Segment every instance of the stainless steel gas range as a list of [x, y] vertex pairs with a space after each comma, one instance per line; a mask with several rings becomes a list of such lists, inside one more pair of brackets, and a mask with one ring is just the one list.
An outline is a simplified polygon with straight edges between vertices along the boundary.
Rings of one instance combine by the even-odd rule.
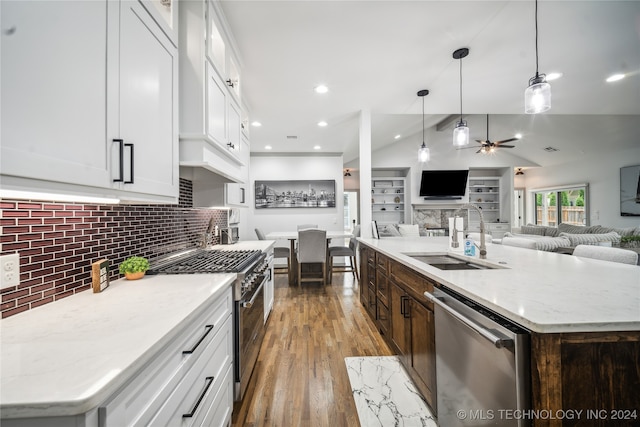
[[271, 280], [273, 257], [258, 250], [217, 250], [197, 249], [166, 258], [154, 264], [147, 274], [185, 274], [222, 273], [233, 272], [238, 274], [233, 286], [234, 306], [234, 341], [235, 401], [241, 401], [243, 397], [256, 361], [265, 332], [264, 323], [264, 285]]

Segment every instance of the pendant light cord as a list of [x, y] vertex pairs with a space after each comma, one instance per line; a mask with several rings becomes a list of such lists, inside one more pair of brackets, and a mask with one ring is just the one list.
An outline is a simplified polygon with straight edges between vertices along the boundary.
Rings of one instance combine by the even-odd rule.
[[422, 130], [423, 142], [423, 146], [425, 145], [424, 136], [424, 129], [425, 131], [424, 122], [424, 96], [422, 96]]
[[461, 123], [463, 119], [462, 112], [463, 111], [462, 104], [462, 98], [463, 100], [462, 93], [462, 57], [459, 61], [460, 63], [459, 67], [460, 79], [460, 111], [461, 109], [460, 116], [460, 121]]
[[535, 44], [536, 64], [536, 76], [537, 78], [539, 74], [538, 71], [538, 22], [538, 0], [535, 0], [535, 21], [534, 19], [535, 25]]

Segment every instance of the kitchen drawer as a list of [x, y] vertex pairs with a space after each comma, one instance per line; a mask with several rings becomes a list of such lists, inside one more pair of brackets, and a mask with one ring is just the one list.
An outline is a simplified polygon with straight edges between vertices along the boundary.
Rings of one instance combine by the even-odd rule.
[[380, 271], [385, 274], [388, 274], [389, 268], [389, 258], [379, 253], [376, 253], [376, 267], [378, 271]]
[[203, 427], [215, 427], [230, 426], [233, 406], [233, 369], [229, 367], [220, 388], [215, 395], [212, 392], [213, 398], [213, 403], [207, 407], [207, 411], [202, 410], [203, 420], [197, 419], [195, 425], [199, 425]]
[[416, 299], [427, 306], [433, 308], [433, 303], [427, 301], [424, 292], [433, 292], [434, 285], [431, 281], [405, 266], [395, 261], [391, 263], [391, 276], [394, 282], [397, 284]]
[[378, 300], [378, 304], [376, 306], [376, 318], [381, 329], [384, 335], [387, 335], [390, 325], [390, 314], [388, 309], [386, 305], [379, 303], [382, 301]]
[[389, 302], [389, 280], [386, 275], [382, 274], [377, 274], [376, 287], [377, 292], [376, 294], [378, 298], [384, 305], [388, 306]]
[[[232, 365], [233, 340], [232, 335], [231, 318], [228, 318], [222, 328], [215, 336], [193, 366], [185, 373], [184, 377], [158, 411], [151, 412], [148, 422], [146, 418], [141, 424], [183, 426], [201, 425], [202, 421], [209, 410], [214, 397], [225, 385], [225, 374]], [[232, 393], [233, 387], [229, 387], [228, 393]], [[183, 415], [191, 413], [191, 418]], [[233, 406], [231, 401], [229, 406]]]
[[[135, 424], [146, 424], [191, 368], [202, 357], [214, 338], [230, 324], [233, 303], [232, 292], [230, 288], [199, 314], [186, 326], [176, 333], [174, 339], [162, 349], [158, 353], [146, 366], [141, 367], [140, 371], [121, 391], [117, 392], [99, 408], [100, 426], [115, 426]], [[182, 353], [192, 349], [193, 353]]]

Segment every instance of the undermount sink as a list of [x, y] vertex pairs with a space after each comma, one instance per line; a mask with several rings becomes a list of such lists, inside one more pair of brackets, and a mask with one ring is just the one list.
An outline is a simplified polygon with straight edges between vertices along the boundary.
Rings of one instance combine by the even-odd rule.
[[407, 254], [406, 255], [424, 263], [442, 270], [476, 270], [499, 269], [506, 267], [497, 266], [489, 264], [479, 263], [470, 261], [464, 257], [458, 257], [447, 254]]

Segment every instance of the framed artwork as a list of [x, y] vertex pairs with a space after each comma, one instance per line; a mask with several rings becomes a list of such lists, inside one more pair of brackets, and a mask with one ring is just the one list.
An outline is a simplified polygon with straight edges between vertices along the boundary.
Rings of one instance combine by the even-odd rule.
[[336, 208], [336, 184], [335, 180], [304, 180], [282, 181], [261, 181], [255, 180], [255, 208], [260, 209], [283, 208]]
[[640, 216], [640, 165], [619, 168], [620, 170], [620, 212], [621, 216]]

